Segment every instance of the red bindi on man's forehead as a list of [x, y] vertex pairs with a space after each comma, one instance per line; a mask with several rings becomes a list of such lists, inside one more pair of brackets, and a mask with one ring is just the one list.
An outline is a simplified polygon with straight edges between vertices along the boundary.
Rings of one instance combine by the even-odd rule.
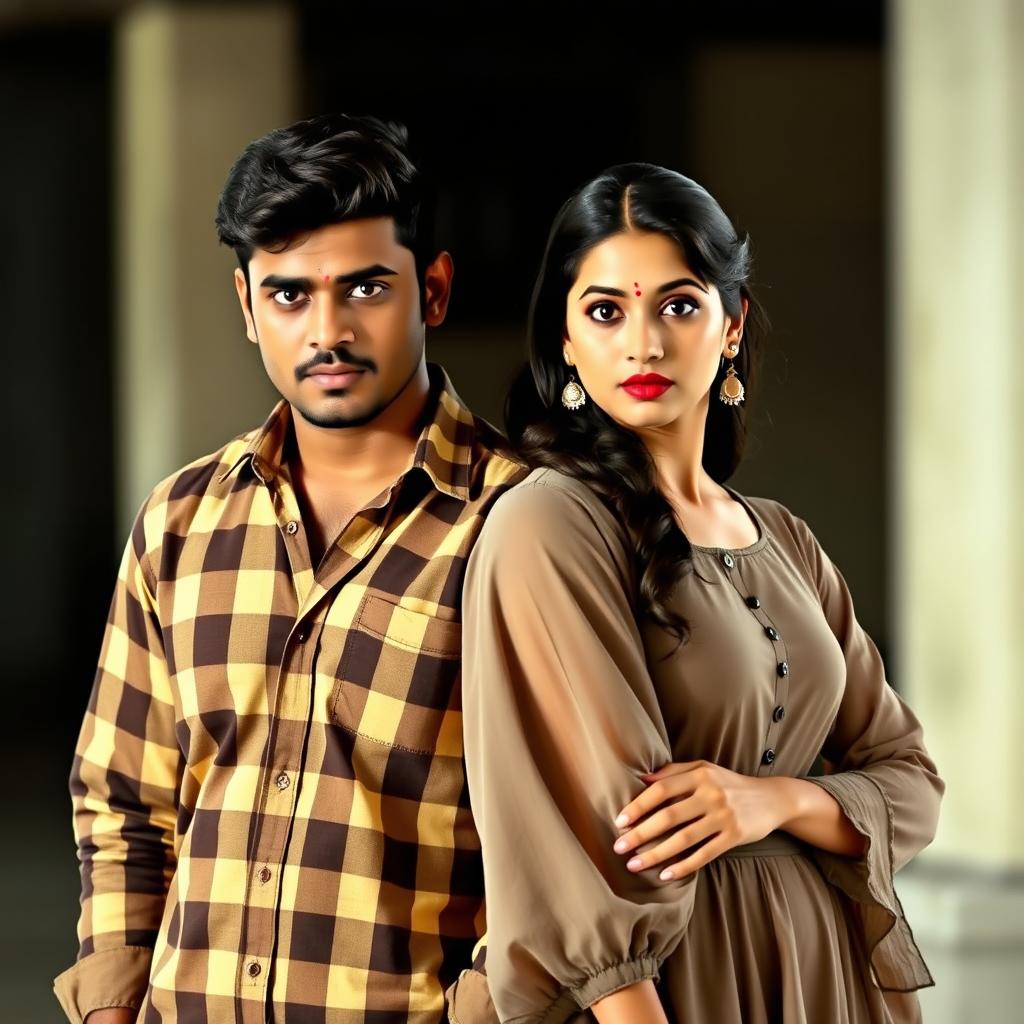
[[634, 286], [636, 290], [635, 294], [639, 297], [642, 293], [639, 286], [638, 282], [634, 282]]

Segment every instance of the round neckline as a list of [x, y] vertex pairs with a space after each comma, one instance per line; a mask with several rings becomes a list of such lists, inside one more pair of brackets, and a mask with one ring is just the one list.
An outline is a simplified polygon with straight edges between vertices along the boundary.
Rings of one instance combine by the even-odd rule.
[[769, 532], [766, 524], [745, 497], [727, 484], [722, 483], [723, 488], [737, 501], [745, 508], [758, 530], [758, 536], [756, 540], [747, 546], [735, 548], [701, 545], [690, 542], [691, 548], [696, 551], [717, 554], [729, 553], [734, 556], [752, 554], [762, 549], [767, 542]]

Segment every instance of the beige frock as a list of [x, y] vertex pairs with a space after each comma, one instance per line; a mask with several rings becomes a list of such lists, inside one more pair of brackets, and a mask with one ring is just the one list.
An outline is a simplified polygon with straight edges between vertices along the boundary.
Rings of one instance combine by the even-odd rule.
[[[654, 978], [669, 1020], [681, 1024], [855, 1024], [920, 1019], [915, 989], [933, 984], [893, 889], [893, 873], [932, 840], [944, 785], [924, 747], [919, 720], [888, 684], [877, 647], [857, 622], [847, 584], [804, 522], [775, 500], [734, 495], [758, 526], [758, 540], [741, 549], [694, 547], [695, 572], [681, 583], [673, 603], [691, 622], [692, 640], [664, 659], [676, 641], [664, 630], [635, 619], [633, 554], [624, 527], [587, 486], [555, 470], [538, 469], [496, 501], [468, 561], [463, 608], [463, 687], [465, 751], [471, 805], [481, 837], [487, 905], [486, 982], [498, 1020], [519, 1023], [593, 1019], [586, 1007], [610, 992], [644, 978]], [[832, 773], [810, 779], [830, 792], [870, 845], [862, 859], [830, 854], [776, 831], [757, 844], [727, 852], [684, 880], [659, 881], [660, 864], [634, 874], [613, 847], [617, 812], [646, 787], [639, 777], [667, 763], [703, 759], [752, 776], [807, 776], [821, 753]], [[484, 1020], [483, 977], [469, 970], [450, 991], [451, 1021]]]

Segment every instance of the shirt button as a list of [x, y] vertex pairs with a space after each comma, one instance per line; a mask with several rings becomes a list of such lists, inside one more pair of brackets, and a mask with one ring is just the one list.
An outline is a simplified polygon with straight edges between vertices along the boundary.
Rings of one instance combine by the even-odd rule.
[[260, 870], [258, 874], [258, 879], [262, 884], [266, 884], [271, 879], [271, 872], [268, 867], [264, 866]]
[[734, 565], [734, 558], [730, 553], [726, 552], [722, 556], [722, 561], [728, 568], [732, 568]]
[[765, 631], [766, 635], [773, 640], [779, 639], [779, 634], [775, 627], [771, 626], [766, 626]]
[[772, 716], [775, 722], [780, 722], [785, 716], [785, 707], [780, 705], [774, 708]]
[[760, 607], [761, 603], [759, 599], [756, 595], [749, 595], [746, 599], [746, 604], [752, 609], [756, 609]]
[[248, 964], [246, 969], [249, 976], [255, 978], [261, 973], [261, 965], [257, 962], [251, 960]]
[[789, 670], [788, 662], [784, 661], [778, 662], [777, 669], [778, 675], [783, 677], [787, 675]]
[[303, 643], [306, 639], [307, 634], [303, 631], [299, 631], [296, 635], [295, 639], [299, 644]]
[[281, 772], [276, 778], [275, 782], [280, 791], [287, 789], [290, 784], [290, 779], [286, 772]]
[[295, 521], [289, 521], [286, 526], [286, 530], [289, 535], [293, 535], [297, 532], [299, 528], [299, 524]]
[[763, 754], [762, 759], [762, 763], [766, 765], [771, 765], [775, 759], [775, 751], [772, 749], [768, 749]]

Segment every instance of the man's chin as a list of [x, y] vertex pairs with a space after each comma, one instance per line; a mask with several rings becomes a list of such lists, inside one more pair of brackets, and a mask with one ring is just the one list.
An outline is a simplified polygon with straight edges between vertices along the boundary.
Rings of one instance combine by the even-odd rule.
[[308, 424], [325, 429], [338, 429], [362, 425], [376, 418], [380, 411], [380, 407], [376, 405], [369, 405], [366, 401], [348, 402], [342, 397], [332, 398], [326, 395], [323, 401], [313, 404], [306, 402], [291, 402], [293, 408]]

